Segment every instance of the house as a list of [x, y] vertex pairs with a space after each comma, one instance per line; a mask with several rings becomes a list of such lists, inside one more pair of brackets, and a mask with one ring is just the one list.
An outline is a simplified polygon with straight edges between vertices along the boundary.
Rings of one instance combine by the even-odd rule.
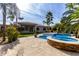
[[37, 25], [37, 24], [29, 22], [18, 22], [18, 26], [19, 24], [18, 29], [21, 33], [33, 33], [34, 31], [35, 25]]
[[[50, 30], [52, 28], [48, 26], [40, 25], [35, 23], [29, 22], [18, 22], [18, 31], [21, 33], [34, 33], [35, 31], [39, 33], [47, 32], [49, 27]], [[3, 25], [3, 24], [0, 24], [0, 28], [2, 31]], [[5, 25], [8, 26], [10, 25]], [[16, 24], [15, 22], [14, 24]]]
[[18, 31], [22, 33], [34, 33], [35, 29], [37, 32], [47, 32], [47, 29], [51, 27], [47, 26], [37, 24], [30, 22], [18, 22]]

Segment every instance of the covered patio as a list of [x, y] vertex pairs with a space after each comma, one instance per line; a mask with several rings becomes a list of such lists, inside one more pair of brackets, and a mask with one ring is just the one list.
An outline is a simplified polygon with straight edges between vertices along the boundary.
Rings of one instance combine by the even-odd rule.
[[18, 22], [19, 25], [18, 30], [22, 33], [33, 33], [34, 31], [35, 26], [36, 24], [28, 22]]
[[35, 30], [40, 33], [47, 32], [47, 29], [51, 27], [47, 26], [37, 24], [30, 22], [18, 22], [18, 31], [22, 33], [34, 33]]

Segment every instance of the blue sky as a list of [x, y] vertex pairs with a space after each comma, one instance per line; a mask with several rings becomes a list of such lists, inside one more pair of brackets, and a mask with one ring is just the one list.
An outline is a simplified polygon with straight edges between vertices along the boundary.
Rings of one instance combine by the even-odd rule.
[[[66, 6], [65, 8], [65, 4], [61, 3], [17, 3], [17, 5], [21, 12], [21, 16], [25, 19], [21, 20], [18, 21], [22, 21], [26, 22], [24, 21], [31, 22], [39, 24], [43, 24], [43, 20], [47, 19], [45, 17], [48, 11], [51, 11], [53, 14], [54, 19], [53, 20], [54, 23], [57, 23], [61, 20], [62, 14], [65, 10]], [[2, 19], [0, 15], [0, 24], [2, 21]], [[7, 23], [11, 22], [9, 21], [11, 20], [7, 20]], [[1, 12], [0, 14], [1, 16]]]
[[34, 23], [43, 24], [43, 20], [47, 19], [45, 17], [48, 11], [51, 11], [53, 14], [54, 19], [53, 20], [54, 23], [58, 23], [61, 19], [62, 15], [65, 10], [66, 6], [65, 8], [65, 4], [61, 3], [34, 3], [30, 4], [29, 8], [25, 8], [25, 9], [21, 11], [21, 16], [25, 17], [24, 18], [23, 22], [24, 21], [33, 22]]

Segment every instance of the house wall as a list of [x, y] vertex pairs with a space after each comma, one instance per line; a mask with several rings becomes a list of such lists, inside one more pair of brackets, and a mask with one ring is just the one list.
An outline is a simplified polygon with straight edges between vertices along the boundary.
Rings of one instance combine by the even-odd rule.
[[26, 25], [22, 24], [21, 26], [21, 23], [19, 28], [18, 26], [18, 30], [22, 33], [34, 33], [36, 29], [37, 32], [47, 32], [47, 28], [49, 27], [44, 26], [40, 26], [34, 25], [30, 24], [32, 25], [26, 24], [28, 25], [24, 24]]
[[24, 25], [20, 25], [22, 26], [18, 28], [19, 32], [24, 33], [33, 33], [34, 31], [34, 26]]

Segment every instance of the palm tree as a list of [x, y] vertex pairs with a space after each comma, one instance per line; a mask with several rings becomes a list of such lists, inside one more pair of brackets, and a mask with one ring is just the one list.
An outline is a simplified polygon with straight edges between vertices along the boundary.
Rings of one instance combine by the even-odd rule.
[[6, 4], [1, 4], [1, 5], [3, 12], [3, 41], [5, 41], [5, 37], [6, 33], [4, 32], [6, 32], [5, 27], [6, 29]]
[[10, 18], [12, 22], [14, 19], [15, 17], [16, 19], [16, 24], [17, 26], [18, 19], [24, 19], [20, 17], [20, 11], [18, 7], [17, 8], [16, 4], [11, 4], [13, 5], [9, 7], [11, 7], [11, 10], [10, 10], [8, 18]]
[[[77, 3], [70, 3], [66, 5], [68, 9], [66, 12], [65, 11], [63, 15], [67, 17], [67, 20], [69, 20], [71, 24], [73, 21], [71, 20], [74, 20], [79, 19], [79, 4]], [[79, 29], [75, 30], [77, 32], [75, 33], [77, 38], [79, 30]], [[79, 27], [77, 26], [73, 27], [75, 28]], [[78, 20], [77, 23], [79, 24]], [[74, 23], [74, 25], [75, 25], [75, 24]]]
[[9, 17], [12, 19], [15, 18], [12, 16], [14, 16], [13, 12], [14, 14], [15, 9], [13, 9], [15, 4], [13, 3], [0, 3], [0, 6], [2, 10], [3, 18], [3, 41], [5, 41], [6, 31], [6, 17], [9, 15], [13, 15]]
[[55, 24], [53, 27], [53, 31], [58, 32], [56, 33], [60, 33], [61, 24], [59, 23]]
[[14, 9], [14, 14], [16, 17], [16, 27], [18, 24], [18, 19], [23, 20], [22, 16], [21, 18], [20, 15], [20, 10], [19, 9], [15, 4]]
[[[46, 18], [47, 19], [42, 22], [46, 24], [49, 26], [50, 26], [50, 24], [54, 23], [52, 22], [53, 20], [53, 15], [51, 11], [47, 12]], [[49, 31], [49, 28], [48, 29]]]
[[79, 18], [79, 4], [77, 3], [70, 3], [66, 4], [66, 5], [68, 9], [68, 10], [63, 13], [64, 16], [70, 17], [71, 20], [74, 20]]
[[63, 29], [64, 33], [70, 33], [69, 30], [71, 25], [70, 21], [71, 23], [71, 18], [66, 16], [62, 17], [60, 22], [63, 26], [64, 24]]

